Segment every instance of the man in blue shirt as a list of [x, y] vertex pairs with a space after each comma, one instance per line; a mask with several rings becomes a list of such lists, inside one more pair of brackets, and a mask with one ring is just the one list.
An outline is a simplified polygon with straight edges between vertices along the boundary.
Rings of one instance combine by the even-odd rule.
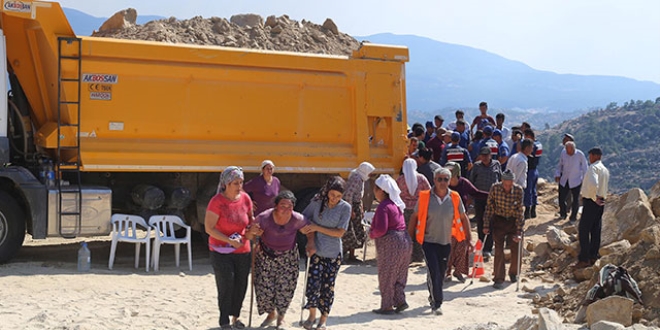
[[459, 133], [460, 134], [460, 138], [459, 145], [464, 148], [467, 149], [470, 142], [470, 137], [469, 132], [467, 128], [467, 123], [464, 119], [459, 119], [456, 124], [456, 128], [454, 131]]
[[497, 142], [498, 146], [497, 160], [499, 161], [502, 166], [502, 170], [506, 169], [506, 165], [510, 155], [510, 151], [509, 147], [507, 143], [503, 141], [503, 132], [496, 128], [493, 132], [492, 138]]
[[527, 186], [524, 191], [525, 219], [534, 218], [536, 217], [537, 193], [537, 183], [539, 174], [537, 168], [543, 152], [542, 144], [535, 139], [535, 132], [529, 128], [524, 131], [525, 139], [531, 139], [534, 143], [533, 151], [528, 157], [528, 163]]
[[567, 218], [567, 209], [566, 200], [570, 192], [573, 201], [571, 209], [570, 219], [571, 223], [577, 220], [578, 206], [578, 200], [584, 176], [588, 169], [588, 164], [585, 156], [582, 151], [576, 148], [575, 142], [567, 141], [564, 148], [561, 153], [558, 166], [555, 172], [555, 180], [559, 185], [559, 196], [560, 216], [561, 220]]

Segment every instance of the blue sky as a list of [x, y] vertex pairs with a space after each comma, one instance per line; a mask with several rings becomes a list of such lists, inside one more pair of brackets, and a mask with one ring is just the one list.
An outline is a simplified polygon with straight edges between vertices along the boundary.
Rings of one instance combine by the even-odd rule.
[[116, 0], [110, 1], [88, 0], [61, 0], [62, 6], [73, 8], [98, 17], [108, 17], [118, 10], [131, 7], [136, 8], [139, 14], [183, 18], [198, 16], [209, 17], [213, 16], [226, 17], [239, 13], [257, 13], [263, 16], [286, 14], [297, 20], [306, 19], [320, 24], [328, 17], [333, 19], [341, 31], [354, 35], [367, 35], [386, 32], [424, 36], [440, 41], [469, 46], [489, 51], [513, 60], [521, 61], [536, 69], [561, 73], [615, 75], [660, 83], [660, 21], [656, 18], [660, 10], [660, 0], [445, 0], [410, 1], [374, 0], [350, 1], [346, 0], [320, 1], [288, 0], [193, 0], [185, 1], [157, 0]]

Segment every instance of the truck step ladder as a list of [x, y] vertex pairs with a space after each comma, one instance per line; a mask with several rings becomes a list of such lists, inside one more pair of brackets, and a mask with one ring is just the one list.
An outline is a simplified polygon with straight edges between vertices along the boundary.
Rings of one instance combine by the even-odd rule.
[[[58, 123], [58, 127], [56, 175], [56, 185], [58, 193], [58, 205], [57, 214], [59, 234], [63, 237], [72, 238], [80, 235], [82, 224], [82, 209], [81, 162], [80, 143], [82, 63], [82, 39], [75, 37], [58, 37]], [[74, 139], [66, 139], [67, 143], [63, 145], [65, 138], [62, 131], [63, 126], [73, 128], [65, 131], [76, 135]], [[68, 228], [73, 222], [74, 230], [65, 232], [63, 229], [65, 221]], [[64, 184], [64, 177], [71, 182], [68, 186]], [[74, 205], [69, 202], [75, 199]], [[70, 141], [75, 141], [73, 146]]]

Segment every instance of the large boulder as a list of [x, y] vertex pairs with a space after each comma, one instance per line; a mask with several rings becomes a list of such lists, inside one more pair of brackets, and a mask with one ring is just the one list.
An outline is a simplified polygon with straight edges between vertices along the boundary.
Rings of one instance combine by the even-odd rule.
[[646, 243], [657, 246], [660, 245], [660, 225], [653, 225], [655, 226], [648, 227], [642, 230], [640, 234], [640, 240]]
[[554, 226], [549, 226], [546, 233], [546, 237], [548, 242], [553, 249], [563, 249], [567, 246], [571, 244], [570, 236], [563, 231]]
[[621, 240], [602, 247], [599, 250], [599, 254], [602, 256], [608, 255], [614, 253], [624, 253], [630, 249], [631, 245], [629, 241], [627, 240]]
[[652, 211], [648, 198], [644, 192], [638, 188], [634, 188], [614, 200], [606, 205], [603, 216], [601, 242], [602, 246], [607, 245], [625, 238], [633, 244], [639, 240], [639, 234], [641, 230], [656, 223], [656, 219]]
[[102, 24], [98, 31], [106, 31], [123, 29], [132, 26], [136, 24], [137, 15], [137, 11], [133, 8], [129, 8], [120, 11], [116, 13]]
[[656, 217], [660, 217], [660, 181], [658, 181], [650, 190], [648, 197], [652, 208], [653, 213]]
[[618, 323], [606, 321], [599, 321], [592, 325], [591, 324], [590, 330], [622, 330], [626, 329], [626, 327]]
[[632, 323], [632, 313], [634, 300], [619, 296], [610, 296], [590, 304], [587, 308], [586, 316], [588, 325], [591, 326], [600, 321], [608, 321], [618, 323], [629, 327]]
[[563, 321], [556, 311], [546, 308], [539, 308], [538, 330], [559, 330], [564, 329], [562, 325]]
[[263, 19], [260, 15], [254, 14], [237, 14], [230, 17], [230, 22], [235, 24], [241, 27], [258, 27], [263, 25]]

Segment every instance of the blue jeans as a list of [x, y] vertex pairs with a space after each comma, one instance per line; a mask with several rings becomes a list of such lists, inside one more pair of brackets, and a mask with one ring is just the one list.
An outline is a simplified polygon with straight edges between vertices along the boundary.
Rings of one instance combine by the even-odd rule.
[[440, 307], [443, 301], [443, 283], [451, 250], [451, 244], [445, 244], [447, 245], [425, 242], [422, 245], [428, 270], [427, 279], [427, 284], [430, 295], [429, 301], [433, 309], [436, 309]]
[[527, 186], [524, 190], [524, 206], [529, 207], [537, 204], [537, 183], [539, 175], [537, 168], [532, 170], [528, 170], [527, 175]]

